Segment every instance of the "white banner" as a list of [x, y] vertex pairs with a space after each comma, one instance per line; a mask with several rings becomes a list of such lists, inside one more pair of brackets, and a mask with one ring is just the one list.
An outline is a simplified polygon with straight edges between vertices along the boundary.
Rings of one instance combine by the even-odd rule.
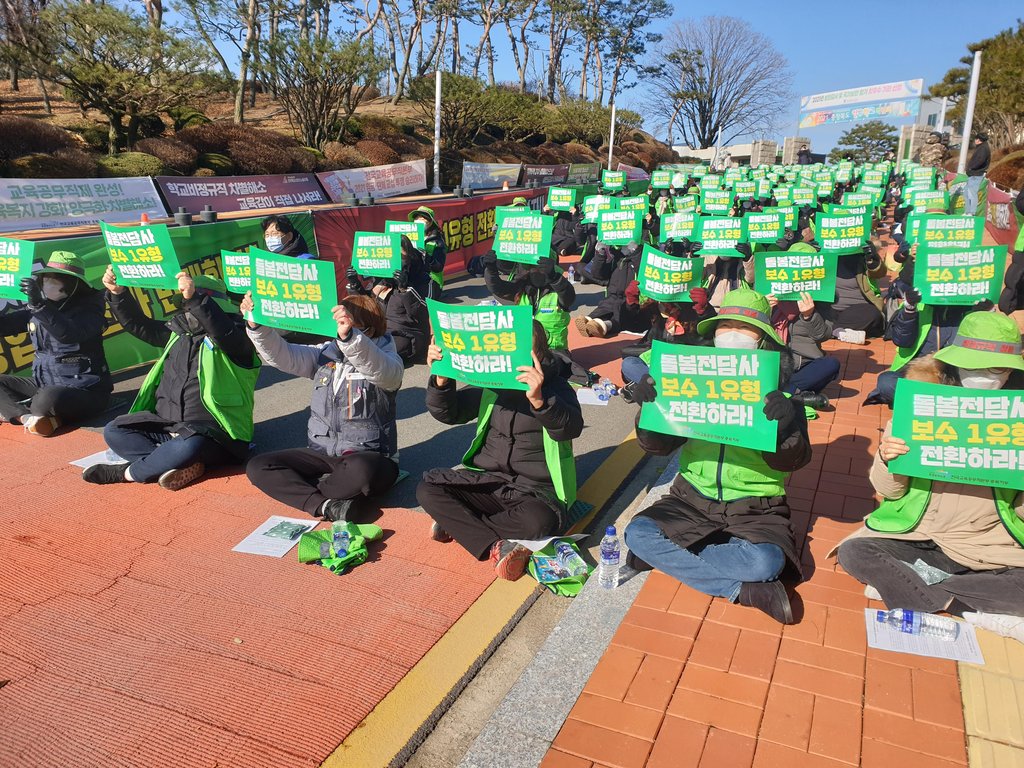
[[626, 177], [628, 181], [645, 180], [650, 179], [650, 175], [645, 170], [641, 168], [625, 164], [620, 162], [617, 166], [616, 171], [626, 171]]
[[804, 112], [865, 103], [921, 98], [923, 90], [923, 79], [909, 80], [847, 89], [801, 97], [800, 111]]
[[360, 197], [368, 195], [378, 199], [397, 196], [423, 190], [427, 188], [426, 171], [426, 159], [417, 160], [386, 165], [318, 173], [317, 176], [333, 202], [338, 202], [343, 195], [350, 193]]
[[507, 164], [485, 163], [464, 162], [461, 187], [472, 189], [492, 189], [502, 187], [503, 183], [507, 181], [510, 187], [518, 184], [522, 164]]
[[144, 212], [152, 218], [166, 218], [167, 213], [151, 178], [136, 178], [84, 179], [0, 179], [0, 231], [5, 232], [95, 224], [101, 221], [112, 223], [138, 222]]

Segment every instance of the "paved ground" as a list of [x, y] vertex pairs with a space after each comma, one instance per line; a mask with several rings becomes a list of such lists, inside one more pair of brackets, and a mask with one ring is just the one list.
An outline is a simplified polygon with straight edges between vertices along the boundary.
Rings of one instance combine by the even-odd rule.
[[[409, 370], [399, 401], [402, 466], [413, 474], [376, 507], [362, 510], [388, 532], [367, 563], [338, 578], [317, 567], [298, 567], [293, 554], [281, 560], [234, 554], [229, 549], [267, 517], [287, 510], [254, 491], [242, 475], [224, 471], [173, 495], [153, 486], [85, 486], [68, 462], [104, 447], [96, 429], [79, 429], [49, 440], [28, 436], [15, 427], [0, 428], [0, 453], [6, 462], [0, 485], [0, 657], [0, 766], [311, 766], [320, 764], [450, 629], [494, 580], [491, 568], [471, 560], [456, 546], [428, 541], [428, 518], [413, 509], [415, 479], [424, 468], [457, 463], [473, 431], [470, 426], [441, 431], [423, 410], [424, 368]], [[257, 441], [260, 451], [304, 444], [309, 385], [268, 371], [262, 375], [257, 400]], [[586, 407], [588, 427], [576, 445], [582, 484], [631, 430], [633, 410], [616, 400], [606, 408]], [[612, 375], [622, 340], [589, 344], [580, 357]], [[453, 281], [452, 294], [472, 302], [484, 296], [479, 281]], [[140, 378], [127, 376], [117, 385], [126, 405]], [[597, 293], [584, 291], [580, 304], [595, 303]]]

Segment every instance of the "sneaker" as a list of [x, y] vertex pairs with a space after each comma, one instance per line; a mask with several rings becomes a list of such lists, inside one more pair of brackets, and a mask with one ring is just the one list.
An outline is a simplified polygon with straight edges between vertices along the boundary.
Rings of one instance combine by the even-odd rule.
[[634, 396], [635, 382], [628, 382], [618, 391], [624, 403], [631, 404], [635, 403]]
[[822, 393], [810, 392], [799, 392], [791, 397], [795, 402], [799, 402], [806, 406], [816, 410], [822, 410], [828, 407], [830, 401], [828, 397]]
[[589, 331], [589, 324], [591, 321], [586, 316], [579, 316], [574, 319], [574, 324], [577, 330], [582, 336], [587, 337], [591, 335]]
[[85, 469], [82, 474], [82, 478], [87, 482], [95, 484], [109, 484], [129, 482], [125, 477], [125, 473], [130, 463], [124, 462], [125, 463], [107, 464], [96, 464]]
[[55, 417], [35, 416], [32, 415], [21, 418], [25, 431], [34, 434], [44, 437], [48, 437], [54, 434], [60, 426], [60, 421]]
[[845, 329], [841, 329], [833, 335], [840, 341], [856, 345], [864, 345], [867, 343], [866, 336], [866, 332], [862, 330]]
[[1024, 642], [1024, 617], [1002, 614], [964, 611], [963, 616], [965, 621], [980, 628], [985, 629], [1002, 636]]
[[353, 499], [328, 499], [321, 507], [321, 514], [324, 519], [333, 522], [341, 521], [344, 522], [348, 521], [348, 516], [354, 501]]
[[780, 623], [790, 625], [794, 623], [794, 619], [790, 602], [785, 586], [780, 582], [776, 580], [767, 582], [746, 582], [742, 583], [738, 598], [738, 602], [742, 605], [759, 609]]
[[627, 551], [625, 559], [625, 564], [627, 567], [639, 572], [653, 570], [653, 566], [650, 565], [637, 556], [631, 551]]
[[505, 580], [512, 581], [518, 580], [524, 573], [531, 554], [530, 550], [519, 544], [504, 540], [498, 540], [492, 545], [489, 555], [489, 560], [493, 564], [498, 577]]
[[432, 523], [430, 536], [433, 541], [444, 543], [450, 543], [453, 539], [440, 525], [437, 521]]
[[203, 476], [205, 472], [205, 468], [204, 464], [198, 462], [184, 468], [172, 470], [170, 470], [160, 475], [158, 482], [159, 486], [168, 490], [175, 491], [180, 490]]
[[863, 594], [869, 599], [874, 600], [881, 601], [882, 599], [880, 594], [877, 589], [869, 584], [865, 586]]

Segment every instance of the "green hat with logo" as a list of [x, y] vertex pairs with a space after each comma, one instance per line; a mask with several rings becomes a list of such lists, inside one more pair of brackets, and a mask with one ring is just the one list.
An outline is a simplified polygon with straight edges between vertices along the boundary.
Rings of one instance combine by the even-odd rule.
[[966, 315], [962, 320], [952, 344], [934, 353], [935, 359], [953, 366], [969, 369], [1000, 368], [1012, 368], [1024, 371], [1024, 359], [1022, 353], [1021, 333], [1015, 321], [1008, 316], [992, 312], [977, 311]]
[[430, 207], [424, 206], [420, 206], [409, 212], [407, 219], [412, 222], [416, 216], [424, 216], [432, 222], [434, 226], [439, 227], [435, 217], [434, 211]]
[[785, 346], [770, 322], [771, 308], [766, 297], [752, 289], [740, 287], [725, 294], [717, 316], [700, 321], [697, 326], [698, 333], [705, 337], [711, 336], [718, 322], [724, 320], [739, 321], [755, 327], [780, 346]]
[[512, 203], [513, 206], [527, 206], [528, 204], [527, 198], [522, 196], [518, 196], [513, 198]]
[[85, 282], [85, 268], [83, 260], [75, 252], [65, 251], [54, 251], [41, 269], [37, 270], [37, 274], [63, 274], [76, 278]]

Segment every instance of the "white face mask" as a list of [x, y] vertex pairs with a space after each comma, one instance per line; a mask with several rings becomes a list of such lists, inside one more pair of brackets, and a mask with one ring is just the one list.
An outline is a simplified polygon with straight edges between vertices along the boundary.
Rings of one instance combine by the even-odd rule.
[[968, 369], [958, 368], [961, 385], [966, 388], [989, 390], [997, 390], [1003, 388], [1010, 375], [1010, 370], [1000, 371], [992, 369]]
[[42, 280], [42, 292], [46, 299], [56, 302], [68, 297], [62, 281], [44, 277]]
[[759, 344], [759, 340], [737, 330], [725, 330], [716, 334], [714, 338], [715, 347], [719, 348], [749, 350], [754, 350], [758, 348]]
[[278, 235], [267, 235], [266, 238], [267, 249], [272, 252], [280, 252], [284, 246], [284, 240], [282, 236]]

